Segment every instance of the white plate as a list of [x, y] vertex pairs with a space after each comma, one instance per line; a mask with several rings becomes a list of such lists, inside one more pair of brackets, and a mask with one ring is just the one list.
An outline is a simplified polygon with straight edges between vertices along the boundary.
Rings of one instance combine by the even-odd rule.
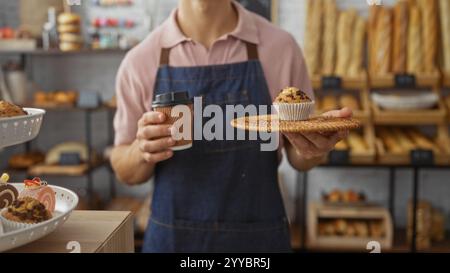
[[[27, 244], [37, 240], [51, 233], [59, 227], [68, 219], [78, 203], [79, 199], [75, 193], [67, 189], [56, 186], [51, 186], [56, 195], [56, 202], [55, 211], [52, 219], [32, 226], [28, 228], [5, 233], [0, 235], [0, 252], [10, 250]], [[11, 185], [15, 186], [20, 193], [24, 187], [23, 183], [18, 184], [12, 183]]]
[[408, 94], [400, 93], [394, 93], [386, 94], [376, 93], [372, 94], [372, 99], [376, 104], [382, 108], [390, 110], [405, 110], [424, 109], [428, 109], [432, 108], [437, 105], [439, 98], [436, 94], [429, 92], [427, 93], [406, 93]]
[[12, 117], [8, 118], [0, 118], [0, 148], [2, 148], [27, 142], [35, 138], [38, 134], [42, 123], [43, 117], [46, 113], [45, 110], [40, 109], [28, 108], [23, 109], [29, 114], [25, 116]]

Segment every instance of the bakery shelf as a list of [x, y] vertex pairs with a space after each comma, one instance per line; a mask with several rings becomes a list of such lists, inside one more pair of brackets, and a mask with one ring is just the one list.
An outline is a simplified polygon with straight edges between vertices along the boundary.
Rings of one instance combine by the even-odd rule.
[[401, 111], [385, 110], [381, 108], [373, 102], [371, 102], [373, 114], [373, 119], [375, 124], [380, 125], [417, 125], [440, 124], [445, 122], [447, 115], [447, 111], [444, 103], [440, 99], [436, 108], [428, 110], [421, 110]]
[[84, 164], [73, 166], [58, 166], [38, 165], [30, 168], [26, 173], [30, 176], [58, 176], [79, 177], [84, 176], [97, 170], [105, 165], [107, 161], [102, 161], [90, 166], [88, 164]]
[[[349, 94], [353, 96], [354, 95], [358, 102], [360, 106], [360, 109], [353, 110], [353, 117], [357, 119], [363, 123], [371, 123], [371, 106], [369, 96], [369, 91], [366, 89], [361, 89], [363, 90], [354, 94], [355, 92], [351, 90], [345, 91], [339, 91], [338, 94], [339, 95]], [[323, 92], [318, 91], [320, 92], [317, 92], [317, 96], [319, 99], [317, 104], [316, 102], [316, 113], [319, 114], [326, 112], [326, 110], [320, 109], [320, 102], [323, 98]], [[338, 108], [344, 106], [342, 105], [338, 105]]]
[[[437, 71], [433, 73], [425, 74], [415, 75], [416, 82], [416, 86], [420, 88], [428, 88], [437, 89], [440, 87], [441, 77], [440, 73]], [[369, 75], [369, 86], [374, 89], [395, 88], [395, 74], [390, 74], [386, 75]]]
[[442, 84], [444, 88], [450, 88], [450, 72], [442, 72]]
[[[389, 153], [385, 148], [381, 139], [376, 136], [377, 162], [382, 165], [399, 166], [407, 166], [411, 164], [411, 158], [410, 154], [407, 150], [403, 153]], [[434, 143], [438, 145], [440, 153], [434, 153], [434, 164], [442, 166], [447, 166], [450, 162], [450, 145], [446, 125], [442, 125], [437, 127], [437, 135], [435, 139], [434, 138]]]
[[[327, 205], [317, 202], [311, 202], [308, 207], [307, 222], [307, 247], [313, 249], [324, 249], [356, 250], [358, 251], [366, 249], [367, 242], [372, 241], [378, 241], [381, 245], [381, 249], [388, 249], [392, 248], [393, 238], [393, 226], [390, 214], [385, 208], [377, 206], [361, 206], [349, 205], [343, 206]], [[365, 237], [331, 236], [326, 236], [320, 235], [318, 231], [319, 227], [319, 221], [325, 219], [341, 219], [367, 221], [377, 221], [380, 225], [381, 231], [383, 235], [380, 237]]]
[[[364, 89], [368, 87], [368, 77], [366, 72], [364, 72], [358, 77], [349, 77], [351, 76], [338, 77], [336, 78], [340, 78], [341, 82], [341, 88], [339, 89], [356, 90], [360, 90]], [[322, 82], [323, 84], [323, 75], [312, 75], [311, 78], [312, 83], [313, 87], [315, 90], [322, 89], [323, 87]], [[336, 77], [334, 76], [332, 75], [332, 77]]]

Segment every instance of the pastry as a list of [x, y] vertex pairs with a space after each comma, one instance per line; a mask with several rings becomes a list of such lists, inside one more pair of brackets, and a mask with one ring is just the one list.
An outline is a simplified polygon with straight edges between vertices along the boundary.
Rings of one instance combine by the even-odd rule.
[[310, 74], [313, 75], [320, 72], [320, 57], [322, 23], [322, 9], [323, 5], [322, 0], [308, 0], [307, 6], [308, 10], [308, 14], [306, 22], [305, 53], [305, 60]]
[[348, 71], [348, 67], [350, 63], [351, 58], [352, 44], [351, 45], [352, 37], [352, 28], [357, 16], [356, 10], [352, 9], [341, 13], [339, 17], [338, 25], [337, 30], [337, 62], [336, 67], [335, 74], [339, 76], [346, 76]]
[[400, 147], [404, 152], [408, 152], [412, 150], [416, 149], [417, 146], [416, 145], [406, 134], [403, 130], [396, 128], [391, 128], [393, 135], [396, 139], [397, 142]]
[[17, 199], [19, 194], [16, 188], [8, 183], [9, 177], [7, 174], [3, 174], [0, 178], [0, 209], [2, 209], [9, 206], [10, 205]]
[[354, 226], [356, 230], [356, 236], [359, 237], [368, 237], [369, 235], [369, 229], [367, 223], [364, 221], [355, 221], [354, 224]]
[[351, 152], [354, 153], [363, 153], [367, 150], [367, 146], [362, 136], [357, 133], [352, 131], [353, 132], [350, 132], [348, 137], [347, 140], [351, 149]]
[[297, 88], [293, 87], [288, 87], [283, 89], [277, 97], [274, 102], [274, 106], [278, 113], [281, 120], [290, 120], [288, 121], [297, 120], [304, 120], [308, 119], [314, 110], [314, 102], [303, 92]]
[[440, 149], [432, 141], [422, 134], [417, 130], [412, 129], [407, 131], [407, 135], [412, 139], [419, 149], [430, 150], [438, 154], [440, 153]]
[[352, 190], [347, 190], [349, 191], [344, 192], [342, 198], [343, 202], [346, 203], [355, 203], [364, 201], [363, 199], [362, 201], [362, 196], [358, 193]]
[[379, 12], [377, 20], [376, 28], [374, 36], [374, 62], [374, 73], [377, 75], [385, 75], [389, 74], [391, 70], [392, 44], [392, 10], [383, 7]]
[[82, 49], [83, 47], [83, 45], [79, 43], [73, 43], [65, 42], [61, 42], [59, 45], [60, 50], [66, 52], [73, 51], [77, 51]]
[[332, 75], [334, 74], [336, 59], [336, 46], [337, 48], [336, 39], [336, 26], [339, 14], [336, 4], [335, 0], [324, 0], [324, 27], [323, 36], [322, 59], [322, 75]]
[[79, 15], [74, 13], [66, 12], [68, 13], [61, 13], [58, 17], [57, 19], [59, 24], [61, 25], [80, 24], [81, 19]]
[[340, 106], [343, 107], [347, 107], [353, 110], [360, 110], [360, 106], [357, 99], [354, 96], [346, 94], [341, 96], [340, 97]]
[[46, 181], [42, 181], [38, 178], [34, 178], [33, 180], [24, 180], [25, 188], [19, 195], [19, 198], [31, 197], [37, 200], [44, 205], [47, 210], [52, 213], [55, 211], [56, 199], [54, 190], [49, 186]]
[[338, 190], [333, 190], [328, 194], [324, 196], [325, 201], [327, 202], [334, 203], [341, 202], [342, 200], [342, 192]]
[[59, 25], [58, 27], [58, 31], [60, 34], [67, 33], [76, 33], [76, 34], [80, 33], [81, 29], [79, 25]]
[[381, 238], [385, 236], [384, 231], [383, 225], [381, 221], [373, 221], [369, 222], [369, 232], [371, 237], [376, 238]]
[[325, 96], [324, 96], [321, 102], [321, 110], [325, 112], [326, 111], [334, 110], [338, 108], [338, 103], [336, 97], [333, 95], [327, 95]]
[[89, 157], [88, 148], [84, 143], [72, 142], [64, 142], [66, 143], [62, 143], [55, 146], [47, 153], [45, 163], [47, 165], [55, 165], [59, 164], [60, 159], [61, 155], [65, 153], [78, 154], [82, 162], [88, 162]]
[[406, 61], [407, 43], [408, 21], [408, 6], [406, 1], [398, 1], [394, 8], [394, 17], [393, 40], [393, 50], [392, 69], [394, 73], [398, 74], [402, 74], [406, 73]]
[[7, 209], [2, 212], [2, 217], [9, 221], [28, 224], [34, 224], [42, 222], [48, 220], [52, 218], [51, 212], [46, 209], [44, 205], [37, 200], [33, 198], [29, 197], [23, 197], [25, 198], [20, 198], [14, 201]]
[[37, 165], [44, 162], [45, 160], [45, 156], [43, 153], [36, 151], [35, 151], [27, 153], [13, 155], [8, 161], [8, 166], [13, 169], [26, 169], [35, 165]]
[[401, 147], [401, 146], [397, 141], [396, 137], [394, 136], [392, 132], [385, 128], [380, 128], [377, 132], [382, 141], [385, 148], [389, 153], [398, 154], [402, 154], [407, 153]]
[[68, 33], [62, 33], [61, 35], [60, 33], [59, 39], [61, 42], [74, 43], [83, 43], [83, 38], [82, 36], [78, 34]]
[[417, 0], [417, 2], [421, 12], [422, 32], [422, 39], [421, 41], [424, 66], [423, 69], [424, 72], [434, 72], [436, 68], [436, 61], [438, 41], [438, 13], [437, 9], [436, 0]]
[[0, 100], [0, 118], [6, 118], [10, 117], [23, 116], [28, 114], [20, 107], [8, 102]]
[[347, 226], [347, 230], [346, 231], [345, 236], [350, 237], [355, 237], [357, 234], [356, 228], [354, 222], [355, 221], [349, 221]]
[[440, 22], [441, 35], [443, 52], [443, 70], [446, 72], [450, 72], [450, 0], [439, 0]]
[[342, 236], [346, 234], [347, 226], [347, 221], [343, 219], [338, 219], [334, 222], [334, 226], [335, 234], [339, 236]]
[[419, 8], [414, 5], [410, 7], [409, 20], [408, 38], [407, 59], [407, 72], [411, 74], [417, 74], [422, 72], [422, 50], [423, 48], [421, 42], [421, 16]]
[[366, 31], [366, 21], [361, 17], [357, 16], [354, 26], [352, 41], [351, 43], [352, 47], [351, 53], [351, 57], [349, 65], [348, 75], [354, 77], [360, 76], [363, 72], [363, 66], [365, 49]]

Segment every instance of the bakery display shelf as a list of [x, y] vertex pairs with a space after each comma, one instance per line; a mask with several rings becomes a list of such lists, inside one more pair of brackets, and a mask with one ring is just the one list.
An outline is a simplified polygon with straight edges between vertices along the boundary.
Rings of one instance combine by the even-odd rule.
[[372, 107], [373, 115], [373, 120], [375, 124], [380, 125], [419, 125], [440, 124], [446, 121], [447, 115], [446, 108], [444, 102], [440, 99], [436, 108], [427, 110], [396, 111], [390, 110], [385, 110], [381, 108], [373, 102], [371, 103]]
[[[411, 165], [411, 156], [409, 150], [402, 153], [391, 153], [387, 151], [383, 144], [383, 142], [380, 138], [376, 137], [375, 144], [376, 142], [377, 163], [388, 166], [406, 166]], [[450, 142], [447, 129], [445, 125], [437, 126], [437, 133], [435, 139], [432, 141], [438, 146], [440, 153], [433, 153], [434, 164], [440, 166], [449, 166], [450, 162]]]
[[442, 75], [442, 86], [445, 88], [450, 88], [450, 72], [444, 72], [443, 70]]
[[30, 106], [24, 106], [26, 107], [30, 107], [41, 108], [47, 111], [52, 111], [56, 112], [61, 111], [65, 112], [70, 111], [74, 112], [83, 111], [92, 111], [90, 112], [101, 111], [107, 109], [108, 109], [108, 107], [103, 105], [93, 108], [84, 108], [76, 106], [72, 104], [63, 105], [41, 104], [27, 104]]
[[[353, 117], [358, 120], [362, 123], [366, 124], [367, 123], [371, 123], [371, 106], [369, 96], [369, 92], [366, 88], [360, 92], [358, 92], [357, 97], [357, 101], [360, 107], [360, 109], [352, 109], [353, 113]], [[327, 110], [321, 109], [320, 102], [322, 101], [323, 97], [323, 92], [316, 92], [319, 93], [317, 96], [319, 99], [319, 103], [316, 103], [316, 107], [315, 112], [317, 114], [324, 114], [322, 113], [329, 111]], [[352, 91], [352, 90], [349, 90], [345, 93], [349, 93], [351, 96]], [[339, 105], [338, 108], [340, 108], [344, 107], [343, 105]], [[340, 95], [344, 94], [342, 92], [342, 94], [339, 92]]]
[[[423, 73], [419, 75], [414, 75], [415, 79], [415, 86], [418, 88], [427, 88], [438, 89], [441, 84], [441, 75], [437, 70], [436, 72], [427, 74]], [[388, 74], [386, 75], [369, 75], [369, 86], [374, 89], [379, 89], [396, 88], [396, 76], [393, 74]]]
[[[308, 207], [307, 218], [307, 247], [310, 249], [329, 249], [355, 251], [365, 250], [369, 241], [378, 241], [383, 249], [388, 249], [392, 248], [393, 238], [393, 226], [390, 213], [384, 207], [368, 205], [369, 206], [357, 206], [350, 204], [344, 206], [328, 205], [318, 202], [311, 202]], [[331, 221], [341, 219], [344, 221], [357, 221], [359, 222], [376, 221], [379, 229], [378, 233], [382, 236], [372, 237], [374, 236], [361, 237], [353, 236], [355, 237], [332, 235], [327, 236], [319, 234], [319, 221]], [[366, 226], [368, 232], [369, 226]]]
[[105, 161], [100, 161], [90, 166], [88, 164], [84, 164], [72, 166], [57, 166], [43, 165], [39, 165], [32, 167], [26, 172], [28, 176], [38, 177], [41, 176], [55, 176], [80, 177], [85, 176], [96, 171], [104, 166], [108, 163]]
[[[362, 125], [362, 136], [368, 149], [362, 151], [343, 150], [348, 153], [348, 162], [343, 162], [343, 164], [340, 162], [336, 162], [336, 164], [341, 166], [346, 164], [355, 165], [359, 165], [376, 164], [376, 156], [375, 135], [373, 125], [368, 123]], [[323, 165], [333, 165], [333, 161], [330, 161], [330, 157], [324, 161]]]
[[[332, 75], [328, 77], [333, 81], [340, 81], [340, 87], [335, 89], [358, 90], [362, 90], [368, 87], [368, 80], [367, 73], [363, 72], [360, 76], [343, 76], [343, 77]], [[322, 89], [324, 88], [324, 81], [326, 81], [328, 76], [320, 75], [312, 75], [311, 80], [314, 90]], [[330, 88], [325, 86], [328, 90]], [[332, 82], [331, 85], [335, 85]]]

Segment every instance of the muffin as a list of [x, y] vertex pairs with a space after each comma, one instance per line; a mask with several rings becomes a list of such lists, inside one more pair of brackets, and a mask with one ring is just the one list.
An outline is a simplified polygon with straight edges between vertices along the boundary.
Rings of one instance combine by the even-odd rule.
[[31, 197], [25, 197], [15, 200], [8, 208], [4, 209], [1, 215], [4, 226], [7, 231], [11, 231], [27, 227], [31, 225], [40, 223], [48, 220], [52, 218], [52, 215], [41, 202]]
[[298, 121], [305, 120], [309, 119], [314, 110], [314, 102], [303, 92], [297, 88], [293, 87], [289, 87], [282, 90], [275, 100], [273, 104], [278, 113], [281, 120], [290, 121]]
[[20, 107], [8, 102], [0, 100], [0, 118], [6, 118], [10, 117], [23, 116], [28, 114]]

